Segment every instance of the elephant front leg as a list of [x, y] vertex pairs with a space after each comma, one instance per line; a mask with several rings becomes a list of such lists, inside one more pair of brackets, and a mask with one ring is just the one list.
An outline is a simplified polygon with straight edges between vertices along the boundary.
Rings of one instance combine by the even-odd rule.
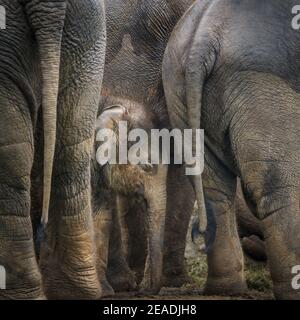
[[[18, 93], [18, 89], [14, 86], [8, 90], [0, 86], [0, 104], [1, 108], [0, 115], [0, 299], [38, 299], [43, 298], [41, 283], [41, 277], [35, 255], [34, 248], [32, 225], [30, 216], [31, 198], [30, 192], [31, 186], [31, 170], [33, 162], [33, 138], [30, 114], [26, 105], [22, 99], [22, 95]], [[13, 92], [13, 96], [10, 96], [10, 92]]]
[[208, 253], [207, 259], [208, 261], [208, 276], [205, 291], [206, 294], [224, 294], [237, 295], [243, 293], [247, 288], [244, 273], [244, 258], [237, 230], [234, 206], [234, 202], [236, 190], [236, 178], [227, 171], [208, 150], [206, 153], [205, 171], [203, 175], [207, 211], [209, 216], [209, 226], [206, 238]]
[[108, 257], [109, 246], [111, 230], [112, 230], [112, 217], [113, 211], [112, 213], [113, 208], [107, 208], [101, 207], [94, 216], [94, 222], [95, 238], [97, 250], [97, 264], [98, 276], [100, 281], [102, 292], [102, 297], [106, 297], [113, 296], [115, 292], [114, 291], [107, 279]]
[[169, 166], [167, 188], [167, 210], [165, 234], [164, 245], [164, 256], [163, 269], [164, 279], [163, 284], [167, 287], [180, 287], [190, 282], [190, 278], [187, 272], [185, 262], [185, 256], [186, 241], [190, 219], [192, 215], [195, 202], [195, 195], [191, 184], [184, 171], [184, 167], [174, 166]]
[[128, 226], [126, 222], [126, 217], [128, 213], [129, 209], [129, 205], [127, 200], [126, 197], [120, 194], [117, 194], [116, 198], [116, 202], [118, 218], [119, 223], [122, 242], [122, 249], [125, 259], [128, 260], [129, 244], [129, 233]]
[[49, 298], [73, 299], [96, 299], [101, 297], [101, 290], [96, 267], [96, 250], [95, 246], [91, 204], [91, 176], [90, 166], [96, 117], [99, 104], [105, 53], [105, 31], [103, 1], [77, 1], [75, 6], [70, 2], [64, 25], [64, 35], [62, 39], [62, 48], [60, 72], [60, 89], [57, 110], [57, 134], [49, 221], [46, 240], [42, 246], [41, 259], [41, 268], [43, 275], [43, 282], [46, 293]]
[[140, 291], [145, 294], [156, 294], [160, 291], [162, 284], [163, 256], [164, 231], [165, 227], [166, 205], [166, 190], [167, 168], [166, 166], [159, 166], [157, 174], [155, 176], [147, 178], [147, 182], [145, 184], [145, 193], [148, 203], [147, 222], [148, 244], [148, 252], [143, 280], [140, 286]]
[[147, 230], [146, 221], [146, 216], [147, 210], [145, 198], [142, 204], [139, 200], [138, 203], [131, 204], [126, 220], [128, 226], [129, 238], [129, 247], [128, 262], [130, 267], [135, 274], [137, 283], [140, 284], [143, 279], [146, 260], [147, 254], [147, 235], [146, 228]]
[[101, 291], [96, 268], [96, 255], [91, 207], [90, 172], [90, 158], [89, 154], [90, 146], [90, 141], [88, 140], [80, 144], [61, 148], [57, 161], [55, 178], [53, 184], [52, 202], [53, 204], [50, 211], [49, 222], [46, 232], [46, 238], [41, 247], [40, 265], [43, 276], [43, 283], [47, 297], [51, 299], [95, 299], [101, 297]]
[[265, 239], [269, 265], [273, 282], [273, 288], [274, 294], [277, 299], [292, 300], [300, 300], [300, 288], [299, 284], [300, 262], [300, 222], [299, 197], [297, 189], [293, 194], [286, 186], [284, 196], [284, 200], [271, 195], [269, 200], [265, 198], [259, 203], [272, 203], [273, 207], [271, 213], [266, 215], [262, 221], [262, 225]]
[[132, 291], [136, 289], [136, 278], [134, 274], [130, 269], [128, 262], [127, 256], [128, 244], [128, 230], [127, 225], [125, 221], [125, 217], [128, 211], [128, 205], [127, 200], [123, 195], [118, 195], [116, 201], [116, 210], [114, 210], [112, 227], [111, 230], [109, 248], [109, 254], [107, 276], [110, 283], [116, 292]]

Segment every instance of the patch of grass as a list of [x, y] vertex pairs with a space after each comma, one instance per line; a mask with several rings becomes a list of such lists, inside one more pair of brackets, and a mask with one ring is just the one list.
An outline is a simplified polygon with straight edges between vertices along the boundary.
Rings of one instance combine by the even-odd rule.
[[[256, 262], [246, 257], [245, 260], [245, 274], [247, 281], [249, 292], [253, 298], [265, 298], [269, 299], [272, 298], [272, 283], [270, 275], [268, 268], [265, 263]], [[206, 257], [204, 254], [200, 254], [199, 257], [186, 260], [189, 274], [195, 286], [202, 289], [205, 285], [207, 274], [207, 268]]]
[[272, 282], [270, 274], [268, 269], [265, 263], [262, 263], [256, 262], [246, 257], [245, 262], [246, 262], [246, 266], [245, 271], [247, 282], [248, 288], [251, 290], [255, 290], [261, 292], [268, 293], [272, 291]]
[[206, 285], [205, 284], [207, 276], [207, 267], [206, 258], [205, 256], [201, 254], [198, 258], [192, 259], [188, 259], [187, 262], [187, 266], [189, 275], [197, 287], [202, 288]]

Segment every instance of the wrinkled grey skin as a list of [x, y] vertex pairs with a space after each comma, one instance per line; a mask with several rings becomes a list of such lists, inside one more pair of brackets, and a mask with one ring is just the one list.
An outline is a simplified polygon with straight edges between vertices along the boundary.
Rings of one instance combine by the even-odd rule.
[[208, 256], [209, 271], [206, 289], [207, 293], [237, 293], [246, 290], [245, 278], [243, 271], [243, 256], [237, 232], [233, 208], [236, 189], [236, 176], [240, 177], [247, 202], [255, 214], [261, 221], [274, 288], [274, 293], [277, 299], [300, 299], [300, 292], [292, 289], [291, 282], [294, 275], [291, 272], [292, 267], [300, 264], [300, 217], [299, 202], [300, 146], [299, 139], [300, 117], [300, 72], [300, 33], [291, 28], [292, 15], [291, 8], [297, 4], [297, 0], [258, 0], [248, 1], [226, 0], [214, 1], [198, 0], [177, 26], [172, 36], [166, 52], [163, 69], [163, 76], [170, 117], [173, 126], [181, 128], [204, 128], [206, 133], [206, 166], [203, 179], [206, 203], [216, 220], [217, 230], [215, 243]]
[[263, 240], [263, 233], [259, 219], [256, 218], [251, 211], [248, 206], [245, 200], [241, 186], [241, 184], [239, 180], [238, 182], [237, 189], [237, 193], [235, 199], [235, 209], [237, 217], [237, 221], [239, 229], [239, 234], [241, 238], [246, 237], [248, 237], [252, 235], [256, 235], [257, 236]]
[[[253, 214], [246, 203], [241, 187], [240, 181], [238, 181], [237, 191], [234, 203], [234, 209], [237, 219], [238, 233], [241, 240], [243, 251], [249, 256], [253, 259], [259, 261], [265, 261], [267, 260], [263, 234], [260, 221]], [[208, 226], [206, 234], [206, 250], [207, 252], [212, 244], [213, 244], [216, 231], [215, 219], [213, 219], [209, 216], [208, 222]], [[199, 217], [197, 216], [194, 220], [192, 224], [192, 240], [195, 242], [201, 235], [199, 231]]]
[[267, 259], [266, 250], [264, 240], [264, 235], [262, 229], [260, 220], [251, 212], [244, 198], [243, 193], [241, 187], [240, 181], [238, 181], [237, 192], [235, 200], [235, 211], [237, 219], [238, 231], [244, 253], [245, 253], [253, 259], [257, 261], [266, 261]]
[[[103, 108], [113, 105], [120, 105], [134, 109], [136, 105], [140, 105], [147, 112], [147, 116], [153, 123], [153, 128], [170, 128], [161, 79], [161, 68], [164, 51], [173, 28], [178, 20], [193, 1], [189, 0], [181, 1], [171, 0], [136, 1], [132, 0], [118, 1], [107, 1], [106, 6], [107, 12], [108, 46], [100, 112]], [[169, 170], [167, 187], [170, 195], [167, 200], [167, 209], [165, 241], [164, 268], [164, 283], [181, 285], [187, 281], [187, 277], [184, 265], [184, 256], [185, 242], [188, 225], [194, 202], [194, 195], [188, 179], [184, 176], [182, 168], [170, 166]], [[111, 261], [108, 273], [111, 282], [116, 290], [121, 290], [128, 287], [127, 282], [132, 283], [131, 276], [123, 277], [128, 269], [118, 257], [120, 251], [116, 248], [112, 248]], [[136, 259], [136, 265], [130, 264], [134, 270], [139, 269], [138, 273], [140, 278], [144, 258]], [[132, 208], [128, 216], [133, 217], [138, 215], [140, 208]], [[141, 247], [132, 250], [131, 257], [135, 257], [141, 254]], [[134, 243], [143, 243], [138, 240]], [[177, 236], [173, 236], [175, 231]], [[139, 239], [139, 234], [135, 237]]]
[[[26, 299], [53, 298], [98, 298], [101, 294], [94, 258], [93, 238], [90, 199], [90, 158], [95, 119], [97, 114], [103, 72], [105, 45], [105, 23], [103, 2], [98, 0], [43, 1], [33, 0], [1, 0], [0, 5], [5, 7], [7, 28], [0, 31], [0, 200], [0, 264], [7, 269], [7, 289], [0, 291], [0, 298]], [[49, 216], [49, 222], [41, 249], [39, 266], [35, 255], [33, 237], [43, 212], [42, 222], [46, 225]]]

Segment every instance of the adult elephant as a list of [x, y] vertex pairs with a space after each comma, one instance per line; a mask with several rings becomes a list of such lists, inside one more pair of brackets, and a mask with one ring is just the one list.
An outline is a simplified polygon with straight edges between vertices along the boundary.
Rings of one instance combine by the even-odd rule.
[[[210, 293], [238, 293], [246, 289], [243, 267], [243, 256], [237, 232], [233, 208], [236, 186], [236, 176], [240, 177], [246, 199], [252, 210], [261, 221], [274, 288], [275, 297], [285, 299], [300, 299], [300, 292], [292, 288], [293, 267], [300, 264], [300, 212], [299, 208], [300, 154], [299, 132], [300, 124], [300, 59], [300, 33], [291, 27], [293, 7], [298, 1], [262, 0], [244, 1], [228, 0], [214, 1], [198, 0], [177, 26], [172, 36], [165, 55], [163, 70], [164, 83], [170, 117], [174, 127], [196, 129], [201, 127], [205, 129], [206, 163], [203, 179], [207, 211], [214, 216], [217, 226], [215, 243], [208, 255], [209, 270], [206, 291]], [[196, 176], [193, 180], [200, 200], [202, 192], [200, 176]]]
[[[137, 120], [143, 121], [143, 113], [147, 115], [148, 119], [153, 122], [153, 129], [168, 128], [170, 127], [162, 84], [161, 71], [164, 51], [173, 28], [183, 14], [193, 2], [193, 0], [176, 1], [164, 0], [143, 1], [127, 0], [106, 1], [108, 39], [107, 48], [107, 54], [103, 85], [102, 96], [99, 113], [106, 108], [114, 106], [132, 111]], [[187, 230], [194, 203], [194, 194], [190, 184], [182, 169], [170, 165], [168, 179], [168, 190], [164, 263], [164, 283], [168, 285], [180, 285], [185, 283], [188, 279], [184, 264], [184, 253]], [[134, 282], [120, 254], [120, 241], [116, 239], [112, 242], [108, 275], [109, 280], [115, 290], [125, 290], [130, 288]], [[140, 280], [143, 272], [144, 257], [141, 253], [146, 253], [145, 242], [141, 238], [144, 234], [138, 231], [135, 217], [139, 217], [141, 208], [131, 208], [129, 226], [133, 226], [133, 236], [139, 240], [132, 239], [133, 246], [129, 258], [131, 266], [138, 274]], [[114, 230], [113, 237], [117, 238], [118, 233]], [[139, 112], [140, 105], [145, 112]]]
[[[103, 71], [105, 47], [105, 25], [103, 1], [97, 0], [44, 1], [34, 0], [1, 0], [0, 4], [6, 11], [6, 29], [0, 31], [0, 168], [0, 264], [5, 268], [7, 276], [6, 290], [0, 290], [0, 298], [28, 299], [49, 298], [96, 298], [101, 294], [95, 266], [92, 233], [90, 197], [90, 163], [91, 143], [100, 95]], [[34, 222], [42, 217], [42, 222], [46, 229], [46, 238], [43, 242], [40, 258], [40, 269], [43, 275], [43, 283], [34, 251], [32, 215]]]

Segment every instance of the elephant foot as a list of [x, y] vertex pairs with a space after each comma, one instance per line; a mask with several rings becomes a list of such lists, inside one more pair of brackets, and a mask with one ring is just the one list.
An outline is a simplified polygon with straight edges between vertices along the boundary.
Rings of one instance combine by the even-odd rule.
[[[172, 251], [168, 248], [168, 254], [164, 254], [163, 269], [163, 286], [172, 288], [179, 288], [186, 284], [192, 283], [192, 281], [188, 274], [185, 261], [184, 255], [184, 251], [185, 247], [182, 249], [180, 248], [179, 252]], [[181, 252], [181, 254], [178, 253]]]
[[46, 300], [46, 298], [41, 291], [41, 288], [37, 287], [37, 288], [17, 290], [0, 290], [0, 300]]
[[36, 259], [34, 249], [31, 228], [31, 221], [30, 217], [20, 217], [7, 215], [7, 216], [0, 215], [0, 278], [0, 300], [34, 300], [43, 296], [42, 287], [42, 279]]
[[48, 299], [73, 299], [77, 300], [82, 299], [87, 299], [91, 300], [100, 299], [102, 295], [92, 248], [88, 239], [88, 234], [82, 234], [75, 239], [71, 239], [71, 237], [62, 237], [57, 240], [57, 246], [53, 251], [44, 242], [41, 248], [40, 267], [42, 274], [44, 291]]
[[222, 295], [239, 296], [245, 294], [247, 290], [247, 285], [245, 280], [243, 276], [238, 275], [234, 275], [229, 277], [228, 276], [220, 277], [208, 277], [204, 292], [205, 295]]
[[[27, 269], [26, 273], [22, 270], [24, 273], [20, 272], [18, 273], [13, 271], [12, 273], [7, 272], [3, 278], [2, 268], [0, 271], [0, 280], [1, 284], [0, 293], [0, 300], [42, 300], [44, 297], [42, 290], [41, 276], [37, 269], [35, 270], [31, 270]], [[37, 265], [31, 266], [35, 269]], [[20, 260], [19, 265], [23, 264]], [[5, 284], [5, 288], [1, 287]], [[4, 283], [2, 282], [5, 279]]]
[[102, 298], [104, 298], [111, 297], [115, 295], [115, 291], [114, 290], [107, 280], [108, 279], [104, 279], [100, 281], [101, 286]]
[[187, 272], [182, 272], [184, 273], [170, 273], [164, 274], [163, 281], [163, 287], [178, 288], [179, 288], [187, 284], [193, 283]]
[[84, 270], [75, 270], [74, 268], [65, 266], [60, 266], [55, 263], [50, 263], [46, 266], [47, 267], [43, 266], [43, 282], [45, 294], [48, 299], [61, 300], [96, 300], [101, 298], [102, 296], [101, 288], [97, 276], [94, 272], [92, 267]]
[[283, 282], [279, 283], [274, 283], [273, 288], [274, 295], [277, 300], [300, 300], [300, 290], [293, 289], [292, 286], [291, 282]]
[[124, 292], [135, 291], [137, 287], [137, 285], [136, 280], [134, 274], [130, 271], [124, 272], [126, 273], [110, 274], [108, 277], [109, 283], [110, 283], [115, 292]]
[[161, 284], [156, 284], [150, 283], [150, 280], [144, 278], [140, 285], [139, 286], [139, 290], [138, 288], [139, 294], [140, 294], [144, 296], [157, 295], [158, 295], [161, 289]]
[[108, 280], [106, 274], [107, 269], [106, 264], [107, 263], [99, 263], [98, 261], [98, 278], [100, 282], [102, 297], [103, 298], [111, 297], [115, 295], [115, 292]]

